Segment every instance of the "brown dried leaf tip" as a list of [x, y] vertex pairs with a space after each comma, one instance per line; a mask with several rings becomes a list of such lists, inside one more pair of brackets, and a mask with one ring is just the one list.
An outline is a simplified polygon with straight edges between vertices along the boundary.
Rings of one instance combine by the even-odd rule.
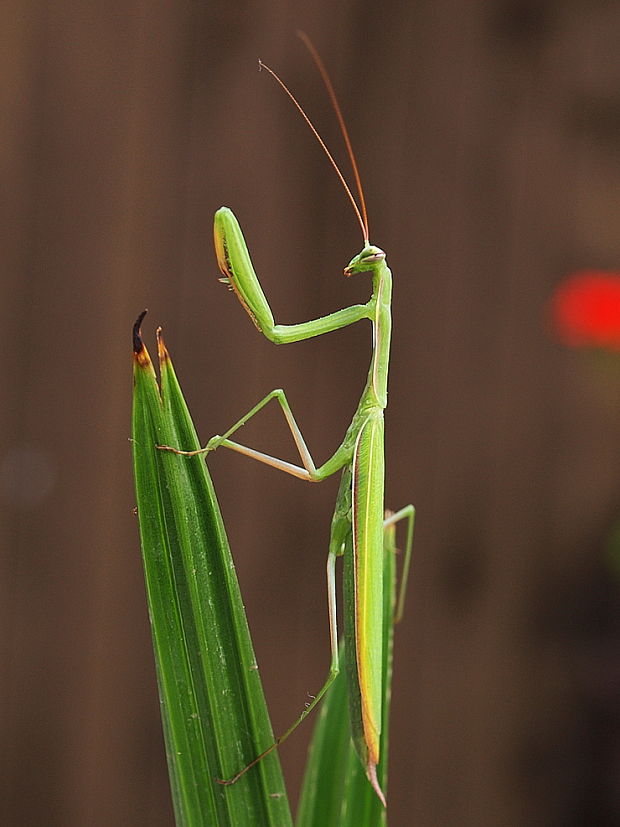
[[158, 349], [158, 356], [160, 365], [162, 368], [165, 364], [170, 362], [170, 355], [165, 344], [163, 336], [162, 328], [158, 327], [156, 332]]
[[144, 310], [138, 317], [133, 327], [133, 345], [134, 357], [139, 366], [143, 368], [150, 366], [150, 359], [147, 351], [142, 339], [141, 332], [141, 324], [148, 310]]

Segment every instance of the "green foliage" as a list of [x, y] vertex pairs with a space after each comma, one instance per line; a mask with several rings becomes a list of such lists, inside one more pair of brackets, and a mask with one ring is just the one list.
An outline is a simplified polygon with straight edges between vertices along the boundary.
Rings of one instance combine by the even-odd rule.
[[214, 489], [202, 455], [190, 459], [157, 449], [158, 444], [173, 445], [192, 450], [200, 446], [172, 366], [161, 339], [159, 345], [161, 388], [157, 386], [155, 373], [137, 326], [135, 338], [133, 429], [134, 468], [143, 558], [164, 731], [175, 813], [178, 827], [290, 825], [291, 817], [277, 752], [272, 753], [231, 787], [218, 784], [217, 779], [228, 779], [274, 741], [243, 608], [235, 571]]

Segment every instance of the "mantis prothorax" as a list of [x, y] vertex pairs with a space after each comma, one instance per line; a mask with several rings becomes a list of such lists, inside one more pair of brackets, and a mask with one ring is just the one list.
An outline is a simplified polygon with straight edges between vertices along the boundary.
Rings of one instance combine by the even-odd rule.
[[[277, 75], [263, 63], [259, 64], [275, 78], [298, 108], [333, 165], [354, 208], [363, 236], [363, 248], [344, 269], [345, 277], [369, 272], [372, 282], [372, 295], [366, 304], [353, 305], [315, 320], [291, 325], [277, 325], [252, 264], [240, 226], [230, 208], [222, 207], [214, 214], [214, 239], [219, 269], [260, 332], [274, 343], [285, 344], [321, 335], [365, 319], [370, 320], [373, 333], [373, 350], [367, 380], [359, 403], [341, 444], [329, 459], [317, 468], [282, 389], [273, 390], [227, 431], [210, 439], [201, 451], [175, 452], [192, 455], [225, 447], [306, 481], [319, 482], [342, 469], [342, 477], [332, 520], [327, 569], [331, 662], [326, 682], [290, 728], [267, 749], [225, 783], [231, 784], [284, 741], [316, 706], [339, 673], [335, 569], [336, 559], [343, 554], [353, 576], [344, 578], [345, 616], [354, 620], [344, 626], [347, 663], [356, 667], [348, 670], [349, 700], [352, 738], [369, 780], [384, 805], [386, 800], [377, 779], [382, 713], [383, 579], [383, 533], [386, 527], [406, 518], [408, 522], [405, 552], [395, 618], [396, 622], [402, 615], [413, 540], [414, 508], [410, 505], [385, 518], [384, 510], [384, 413], [387, 403], [388, 362], [390, 353], [392, 277], [384, 251], [369, 243], [368, 220], [359, 174], [342, 114], [326, 69], [309, 39], [301, 34], [319, 69], [337, 116], [352, 165], [360, 201], [360, 210], [330, 152], [299, 104]], [[235, 442], [230, 437], [273, 399], [279, 402], [299, 452], [302, 465], [295, 465]]]

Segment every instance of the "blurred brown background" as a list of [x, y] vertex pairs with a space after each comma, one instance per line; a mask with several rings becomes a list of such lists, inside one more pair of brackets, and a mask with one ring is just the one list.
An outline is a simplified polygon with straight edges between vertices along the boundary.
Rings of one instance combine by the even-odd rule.
[[[172, 825], [135, 517], [129, 447], [131, 323], [145, 306], [147, 343], [161, 323], [202, 438], [225, 428], [271, 388], [285, 387], [317, 462], [337, 446], [365, 382], [370, 332], [362, 325], [313, 341], [276, 349], [256, 332], [237, 303], [218, 283], [211, 238], [212, 213], [223, 203], [235, 208], [278, 321], [302, 321], [367, 297], [368, 283], [341, 278], [342, 267], [360, 247], [359, 231], [334, 175], [292, 106], [256, 64], [259, 57], [281, 72], [342, 160], [337, 128], [318, 76], [294, 31], [304, 27], [324, 55], [341, 98], [366, 185], [373, 241], [386, 249], [394, 275], [395, 327], [387, 430], [388, 504], [416, 503], [419, 518], [408, 610], [397, 637], [390, 789], [391, 824], [446, 827], [611, 825], [620, 823], [618, 584], [605, 551], [610, 529], [620, 514], [620, 369], [603, 375], [588, 358], [557, 346], [545, 325], [546, 298], [565, 273], [585, 266], [618, 267], [620, 260], [620, 4], [609, 2], [428, 1], [424, 2], [121, 2], [8, 0], [3, 17], [1, 154], [6, 204], [0, 316], [3, 339], [0, 474], [2, 506], [2, 822], [11, 825]], [[284, 729], [322, 680], [329, 661], [323, 567], [337, 480], [311, 487], [222, 451], [209, 460], [234, 551], [276, 730]], [[250, 443], [294, 458], [286, 428], [274, 408], [246, 430]], [[310, 726], [281, 750], [292, 798], [296, 798]]]

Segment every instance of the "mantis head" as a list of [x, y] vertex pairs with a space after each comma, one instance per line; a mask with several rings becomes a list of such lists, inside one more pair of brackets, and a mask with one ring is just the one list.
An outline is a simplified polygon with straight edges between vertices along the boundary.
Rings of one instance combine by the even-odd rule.
[[363, 250], [352, 259], [344, 270], [344, 275], [348, 277], [354, 274], [374, 270], [377, 264], [384, 261], [386, 256], [385, 252], [379, 248], [372, 245], [366, 245]]

